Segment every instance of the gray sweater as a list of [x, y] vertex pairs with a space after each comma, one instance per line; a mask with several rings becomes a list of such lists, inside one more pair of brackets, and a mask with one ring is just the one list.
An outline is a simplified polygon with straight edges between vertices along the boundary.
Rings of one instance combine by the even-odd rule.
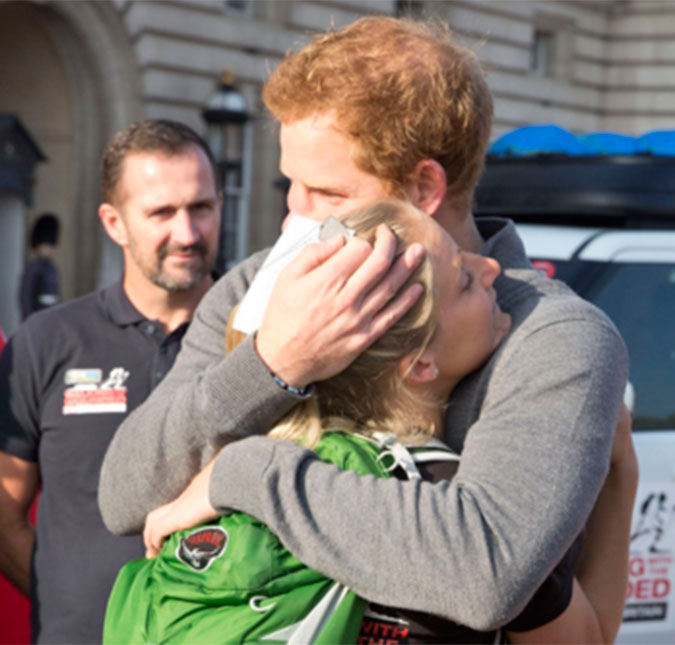
[[533, 271], [512, 225], [501, 220], [478, 220], [485, 243], [483, 252], [497, 259], [505, 270], [496, 283], [500, 306], [513, 317], [513, 331], [487, 364], [460, 384], [453, 393], [447, 413], [446, 442], [463, 455], [455, 480], [437, 484], [360, 477], [319, 461], [314, 454], [290, 442], [261, 437], [296, 401], [273, 382], [248, 339], [226, 358], [223, 339], [228, 314], [242, 296], [265, 255], [254, 255], [219, 281], [200, 304], [173, 369], [148, 400], [121, 425], [108, 451], [101, 475], [99, 501], [106, 525], [117, 534], [140, 531], [149, 510], [176, 497], [218, 448], [239, 438], [219, 454], [211, 481], [211, 501], [218, 510], [239, 509], [262, 519], [296, 557], [329, 577], [341, 581], [372, 602], [432, 612], [485, 632], [501, 625], [519, 613], [583, 527], [607, 472], [610, 450], [627, 373], [627, 352], [614, 326], [602, 313], [573, 294], [568, 288]]

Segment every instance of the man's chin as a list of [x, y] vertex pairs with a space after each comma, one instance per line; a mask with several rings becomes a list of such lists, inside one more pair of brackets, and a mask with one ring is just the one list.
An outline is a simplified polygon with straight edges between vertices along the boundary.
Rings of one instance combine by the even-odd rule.
[[204, 269], [201, 270], [188, 272], [187, 271], [163, 272], [159, 275], [153, 276], [152, 281], [158, 286], [172, 293], [181, 293], [190, 291], [200, 286], [210, 273]]

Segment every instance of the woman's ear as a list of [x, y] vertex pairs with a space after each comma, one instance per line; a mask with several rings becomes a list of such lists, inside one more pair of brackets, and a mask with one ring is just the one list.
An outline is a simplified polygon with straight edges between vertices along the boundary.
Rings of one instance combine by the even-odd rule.
[[406, 355], [399, 363], [398, 372], [401, 379], [405, 382], [412, 384], [427, 384], [433, 382], [439, 376], [439, 371], [432, 356], [427, 352], [423, 352], [421, 356], [415, 352], [413, 352]]
[[418, 162], [411, 178], [406, 187], [406, 194], [410, 201], [418, 208], [429, 215], [434, 215], [440, 206], [445, 196], [447, 186], [446, 181], [446, 174], [441, 164], [432, 159], [424, 159]]

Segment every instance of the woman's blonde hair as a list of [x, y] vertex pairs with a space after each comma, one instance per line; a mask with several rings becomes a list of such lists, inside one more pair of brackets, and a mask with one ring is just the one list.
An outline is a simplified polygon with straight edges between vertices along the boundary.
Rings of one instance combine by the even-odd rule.
[[[346, 431], [373, 432], [378, 430], [390, 432], [409, 441], [422, 441], [435, 434], [435, 415], [431, 413], [427, 419], [419, 419], [420, 400], [408, 387], [398, 369], [403, 357], [411, 353], [422, 353], [436, 330], [437, 308], [437, 292], [431, 260], [427, 255], [420, 265], [401, 288], [401, 292], [413, 283], [419, 282], [425, 290], [412, 308], [382, 336], [353, 361], [345, 370], [327, 380], [315, 383], [312, 397], [301, 402], [269, 432], [269, 436], [300, 441], [310, 449], [316, 445], [325, 429]], [[418, 223], [420, 217], [429, 217], [407, 203], [395, 199], [377, 202], [349, 214], [341, 220], [360, 237], [373, 244], [378, 225], [386, 223], [397, 239], [396, 258], [412, 243], [421, 241]], [[226, 342], [229, 352], [239, 339], [235, 339], [235, 333], [228, 324]], [[431, 411], [436, 409], [435, 403], [424, 401]], [[419, 411], [411, 418], [412, 409]]]

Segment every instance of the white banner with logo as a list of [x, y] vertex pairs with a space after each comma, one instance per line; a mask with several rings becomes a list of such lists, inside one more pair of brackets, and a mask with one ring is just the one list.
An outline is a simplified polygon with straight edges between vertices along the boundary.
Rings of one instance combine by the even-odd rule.
[[668, 631], [675, 629], [675, 485], [671, 482], [650, 482], [639, 486], [632, 520], [629, 579], [621, 634]]

